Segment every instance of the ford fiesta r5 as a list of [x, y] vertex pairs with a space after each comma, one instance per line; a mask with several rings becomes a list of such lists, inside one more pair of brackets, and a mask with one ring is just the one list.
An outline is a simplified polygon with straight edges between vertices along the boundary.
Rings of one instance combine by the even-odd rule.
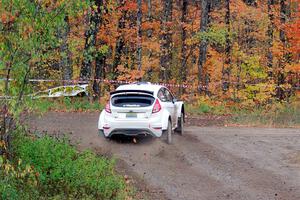
[[115, 91], [110, 93], [110, 99], [105, 108], [101, 113], [99, 118], [98, 125], [99, 134], [107, 138], [119, 134], [133, 136], [141, 134], [148, 134], [157, 137], [165, 137], [168, 144], [172, 142], [172, 132], [175, 131], [183, 135], [185, 114], [183, 101], [176, 100], [171, 92], [165, 87], [161, 85], [156, 85], [149, 83], [137, 83], [135, 84], [120, 85]]

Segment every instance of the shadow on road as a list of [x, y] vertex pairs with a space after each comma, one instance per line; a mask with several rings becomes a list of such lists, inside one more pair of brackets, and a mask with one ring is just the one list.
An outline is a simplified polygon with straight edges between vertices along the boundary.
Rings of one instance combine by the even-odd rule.
[[109, 140], [116, 143], [123, 144], [151, 144], [156, 138], [150, 135], [140, 135], [136, 136], [120, 135], [113, 135]]

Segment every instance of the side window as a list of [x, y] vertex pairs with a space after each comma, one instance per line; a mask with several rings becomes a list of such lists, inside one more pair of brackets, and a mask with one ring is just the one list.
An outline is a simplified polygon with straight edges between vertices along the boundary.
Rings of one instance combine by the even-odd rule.
[[169, 90], [165, 89], [165, 93], [167, 101], [169, 102], [173, 102], [173, 97]]
[[166, 102], [167, 100], [166, 96], [163, 89], [160, 89], [158, 93], [158, 97], [162, 102]]

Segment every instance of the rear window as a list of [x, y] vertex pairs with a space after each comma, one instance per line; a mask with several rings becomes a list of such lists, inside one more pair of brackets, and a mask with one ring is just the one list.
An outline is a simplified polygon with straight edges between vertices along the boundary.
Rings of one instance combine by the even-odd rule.
[[154, 101], [154, 97], [153, 97], [146, 95], [128, 94], [124, 94], [122, 95], [117, 95], [113, 97], [112, 97], [111, 101], [113, 106], [120, 107], [145, 107], [150, 106], [152, 105]]

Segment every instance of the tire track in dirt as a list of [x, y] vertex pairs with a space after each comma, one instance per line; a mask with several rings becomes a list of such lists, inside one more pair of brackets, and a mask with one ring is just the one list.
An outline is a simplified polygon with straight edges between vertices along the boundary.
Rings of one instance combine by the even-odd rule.
[[[230, 199], [300, 199], [300, 193], [298, 189], [286, 183], [280, 175], [275, 174], [268, 170], [262, 169], [256, 166], [253, 161], [245, 158], [238, 157], [230, 153], [224, 151], [217, 147], [207, 143], [196, 137], [187, 133], [187, 134], [183, 136], [184, 140], [182, 139], [177, 141], [180, 145], [180, 150], [184, 152], [184, 157], [194, 167], [192, 168], [200, 169], [221, 182], [225, 183], [233, 190], [237, 192], [235, 193], [230, 193], [226, 192]], [[196, 145], [186, 145], [192, 139], [193, 141], [197, 140]], [[242, 193], [242, 196], [235, 194], [237, 193]]]
[[[219, 133], [224, 128], [208, 128], [190, 127], [184, 136], [174, 135], [174, 145], [168, 145], [161, 140], [148, 137], [138, 137], [136, 144], [129, 137], [117, 137], [112, 140], [105, 140], [97, 135], [97, 126], [98, 113], [49, 113], [41, 118], [32, 117], [29, 121], [30, 127], [36, 130], [59, 134], [70, 132], [72, 141], [77, 144], [79, 149], [91, 149], [99, 154], [117, 158], [119, 171], [134, 177], [136, 186], [147, 195], [146, 199], [207, 200], [221, 200], [225, 199], [238, 200], [267, 200], [271, 199], [278, 200], [300, 200], [300, 176], [292, 177], [293, 181], [283, 176], [276, 169], [272, 171], [266, 168], [264, 160], [254, 160], [242, 153], [248, 148], [258, 148], [261, 156], [267, 155], [263, 148], [268, 143], [260, 142], [254, 145], [245, 147], [243, 135], [248, 134], [249, 129], [239, 128]], [[293, 140], [294, 130], [274, 129], [273, 132], [279, 137], [287, 132], [293, 134], [282, 136], [282, 146], [287, 145], [292, 150], [300, 148], [300, 141]], [[234, 138], [237, 145], [232, 147], [235, 143], [226, 140], [222, 141], [232, 148], [234, 152], [222, 147], [217, 141], [225, 137]], [[283, 148], [278, 148], [267, 161], [277, 162], [273, 158], [279, 155]], [[249, 131], [256, 134], [248, 137], [260, 137], [262, 129], [253, 128]], [[290, 174], [287, 168], [283, 168], [285, 174]], [[282, 162], [288, 165], [287, 160]], [[250, 149], [249, 154], [253, 153]]]

